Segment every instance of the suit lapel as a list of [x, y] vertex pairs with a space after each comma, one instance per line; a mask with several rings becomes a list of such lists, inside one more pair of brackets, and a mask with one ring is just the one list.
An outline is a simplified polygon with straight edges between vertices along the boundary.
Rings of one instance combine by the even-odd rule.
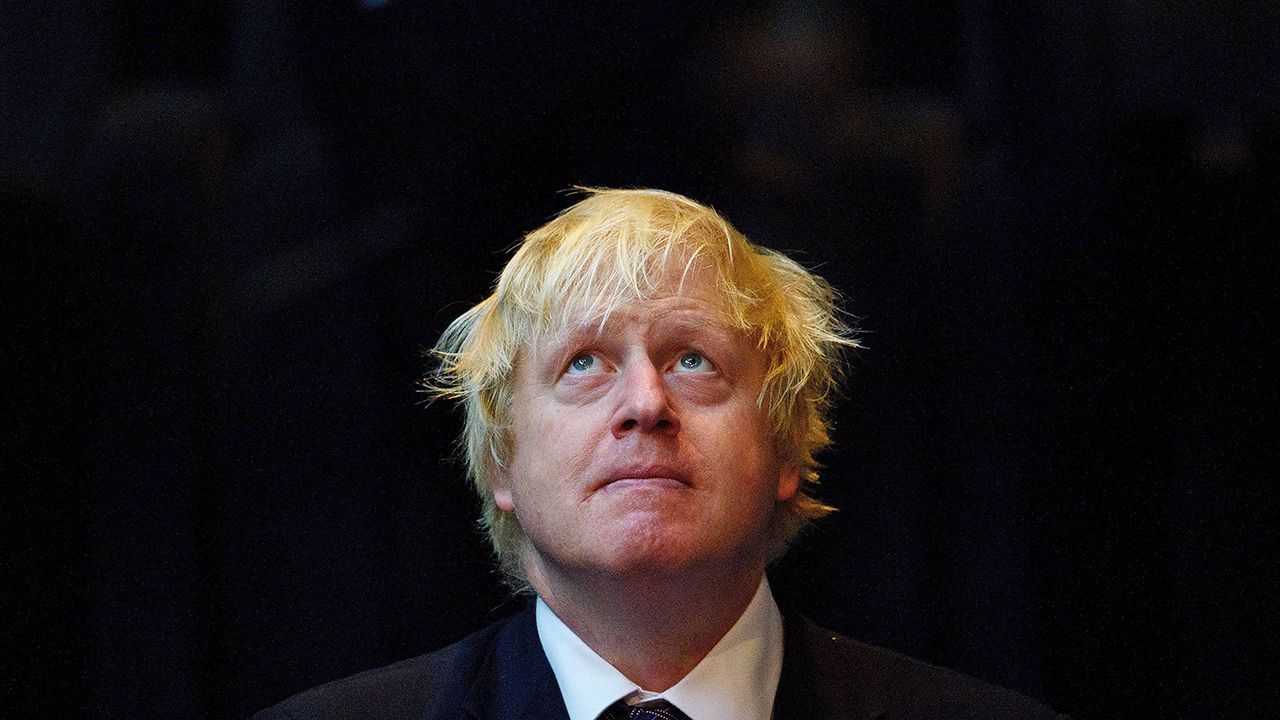
[[528, 608], [515, 616], [498, 632], [490, 652], [471, 685], [462, 705], [469, 717], [481, 720], [568, 720], [567, 711], [559, 688], [537, 635], [533, 609]]
[[856, 669], [837, 653], [832, 634], [799, 617], [787, 616], [784, 621], [784, 654], [782, 672], [776, 697], [773, 715], [774, 720], [869, 720], [884, 716], [883, 700], [858, 680]]

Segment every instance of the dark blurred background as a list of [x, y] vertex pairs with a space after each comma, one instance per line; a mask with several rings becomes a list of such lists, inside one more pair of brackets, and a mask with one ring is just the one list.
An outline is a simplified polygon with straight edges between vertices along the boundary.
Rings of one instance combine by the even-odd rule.
[[5, 565], [5, 717], [242, 717], [305, 687], [436, 648], [513, 609], [492, 571], [452, 446], [460, 418], [416, 390], [428, 349], [449, 320], [484, 296], [513, 243], [564, 205], [572, 184], [666, 187], [715, 205], [757, 242], [786, 251], [833, 281], [866, 332], [837, 415], [837, 449], [826, 456], [825, 498], [842, 508], [773, 572], [777, 594], [830, 628], [1030, 693], [1079, 718], [1275, 718], [1277, 666], [1270, 451], [1275, 343], [1269, 331], [1280, 219], [1280, 5], [1260, 2], [669, 2], [552, 4], [474, 1], [447, 8], [408, 0], [50, 2], [10, 3], [0, 23], [0, 229], [4, 245]]

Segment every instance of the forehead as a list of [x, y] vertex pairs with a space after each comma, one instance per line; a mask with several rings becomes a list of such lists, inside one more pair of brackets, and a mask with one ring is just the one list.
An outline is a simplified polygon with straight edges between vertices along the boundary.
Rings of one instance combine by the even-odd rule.
[[555, 340], [593, 334], [598, 335], [623, 326], [660, 324], [674, 326], [698, 326], [727, 331], [731, 329], [728, 297], [718, 284], [715, 272], [704, 264], [668, 262], [663, 268], [651, 274], [649, 283], [644, 288], [628, 287], [599, 290], [586, 285], [565, 300], [545, 325], [535, 335], [534, 340]]
[[730, 326], [719, 308], [701, 300], [685, 296], [668, 296], [656, 298], [634, 299], [622, 303], [606, 317], [598, 317], [563, 325], [559, 332], [546, 338], [545, 348], [562, 349], [566, 346], [618, 340], [642, 340], [648, 343], [658, 343], [670, 341], [693, 342], [700, 338], [714, 339], [723, 343], [745, 340], [745, 336]]

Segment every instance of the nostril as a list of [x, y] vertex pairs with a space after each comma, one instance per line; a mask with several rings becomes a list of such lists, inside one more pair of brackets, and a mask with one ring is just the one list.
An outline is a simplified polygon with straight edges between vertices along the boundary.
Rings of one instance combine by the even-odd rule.
[[637, 421], [633, 419], [628, 419], [622, 423], [620, 429], [624, 431], [628, 431], [633, 429], [637, 426]]

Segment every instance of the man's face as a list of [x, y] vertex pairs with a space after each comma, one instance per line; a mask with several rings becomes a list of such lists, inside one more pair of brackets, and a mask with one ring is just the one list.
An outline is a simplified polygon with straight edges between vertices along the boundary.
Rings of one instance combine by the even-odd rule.
[[674, 291], [627, 303], [612, 313], [602, 329], [598, 322], [543, 341], [519, 360], [513, 397], [512, 457], [492, 483], [498, 508], [515, 512], [532, 545], [525, 559], [531, 578], [545, 573], [590, 573], [621, 579], [682, 572], [736, 573], [765, 567], [764, 538], [777, 502], [797, 492], [797, 470], [779, 464], [765, 414], [757, 405], [765, 361], [752, 339], [725, 326], [715, 294], [694, 274], [678, 295]]

